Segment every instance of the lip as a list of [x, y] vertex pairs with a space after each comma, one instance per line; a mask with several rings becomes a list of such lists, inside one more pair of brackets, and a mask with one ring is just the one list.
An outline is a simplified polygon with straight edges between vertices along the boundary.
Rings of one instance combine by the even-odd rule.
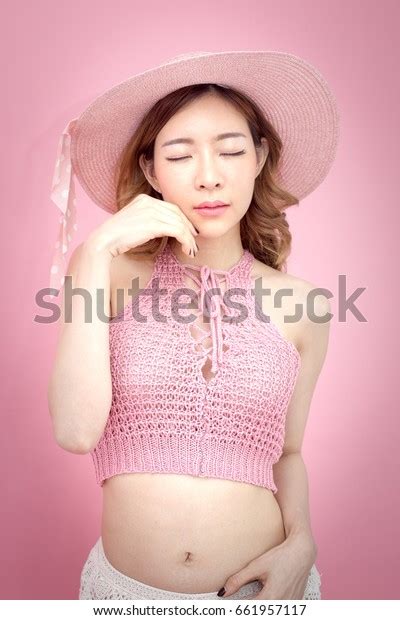
[[209, 202], [211, 201], [207, 201], [202, 203], [201, 203], [194, 208], [196, 209], [215, 208], [225, 206], [223, 207], [229, 206], [228, 204], [221, 201], [215, 201]]
[[220, 205], [222, 206], [212, 207], [208, 207], [198, 208], [200, 207], [195, 208], [196, 212], [200, 215], [207, 217], [214, 217], [224, 213], [229, 206], [230, 205]]

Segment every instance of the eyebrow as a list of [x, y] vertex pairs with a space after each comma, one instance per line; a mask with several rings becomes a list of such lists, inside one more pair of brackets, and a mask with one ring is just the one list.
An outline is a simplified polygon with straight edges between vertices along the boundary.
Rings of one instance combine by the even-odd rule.
[[[242, 133], [238, 132], [228, 132], [226, 133], [218, 134], [213, 140], [213, 142], [219, 141], [227, 138], [234, 137], [246, 137], [246, 135]], [[163, 147], [173, 144], [183, 143], [190, 144], [194, 144], [194, 140], [190, 138], [175, 138], [177, 139], [170, 140], [162, 144], [162, 148]]]

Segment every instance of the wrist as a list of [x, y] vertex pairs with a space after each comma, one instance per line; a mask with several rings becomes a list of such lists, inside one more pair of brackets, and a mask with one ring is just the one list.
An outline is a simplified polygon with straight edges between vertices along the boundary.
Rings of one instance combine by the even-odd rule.
[[310, 559], [314, 562], [317, 556], [318, 550], [316, 543], [312, 534], [309, 529], [299, 528], [292, 528], [289, 532], [285, 541], [289, 544], [295, 544], [299, 549], [302, 554], [307, 554]]
[[114, 257], [112, 253], [108, 244], [107, 240], [102, 233], [96, 231], [91, 233], [83, 244], [84, 250], [88, 255], [97, 257], [95, 259], [103, 259], [110, 262]]

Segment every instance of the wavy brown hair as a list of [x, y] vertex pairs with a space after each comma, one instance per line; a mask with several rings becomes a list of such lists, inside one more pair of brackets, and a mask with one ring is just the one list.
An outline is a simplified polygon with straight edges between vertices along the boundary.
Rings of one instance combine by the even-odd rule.
[[[206, 93], [214, 93], [231, 103], [246, 118], [256, 149], [261, 147], [261, 137], [265, 137], [269, 148], [268, 156], [262, 169], [256, 178], [252, 200], [247, 211], [240, 222], [240, 230], [242, 245], [252, 253], [256, 259], [280, 271], [287, 271], [286, 259], [290, 253], [292, 239], [284, 210], [289, 206], [300, 203], [296, 197], [278, 185], [275, 174], [279, 164], [283, 145], [280, 136], [264, 115], [259, 106], [245, 95], [235, 89], [223, 87], [217, 84], [206, 83], [186, 86], [172, 92], [156, 102], [147, 113], [125, 147], [120, 157], [115, 170], [116, 202], [118, 210], [125, 208], [138, 194], [145, 194], [162, 200], [162, 195], [153, 188], [146, 178], [138, 162], [142, 154], [150, 162], [154, 156], [154, 143], [159, 132], [172, 116], [183, 107]], [[154, 257], [168, 244], [168, 237], [154, 238], [127, 252], [137, 257]]]

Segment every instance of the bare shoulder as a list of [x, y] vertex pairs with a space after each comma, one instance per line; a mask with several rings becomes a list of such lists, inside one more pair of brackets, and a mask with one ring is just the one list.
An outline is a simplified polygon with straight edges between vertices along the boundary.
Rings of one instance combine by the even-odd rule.
[[114, 258], [111, 262], [110, 267], [110, 280], [113, 286], [119, 284], [123, 285], [127, 283], [127, 277], [130, 281], [133, 277], [146, 278], [150, 269], [150, 273], [152, 272], [154, 265], [154, 259], [135, 256], [127, 253], [123, 253]]
[[[326, 339], [330, 323], [326, 318], [332, 314], [329, 300], [321, 291], [321, 285], [288, 273], [282, 272], [262, 263], [261, 261], [254, 260], [253, 278], [262, 277], [262, 288], [271, 289], [271, 294], [263, 305], [278, 323], [280, 319], [286, 325], [282, 330], [285, 335], [294, 342], [300, 351], [305, 348], [307, 341], [312, 337]], [[294, 315], [297, 319], [293, 322]]]
[[[146, 258], [139, 258], [127, 253], [123, 253], [112, 259], [110, 263], [110, 276], [111, 290], [116, 286], [124, 286], [127, 278], [131, 279], [135, 277], [145, 278], [149, 270], [153, 269], [154, 260]], [[69, 260], [66, 274], [74, 275], [85, 251], [85, 243], [81, 242], [74, 249]]]
[[117, 291], [124, 291], [123, 298], [124, 307], [132, 297], [128, 292], [132, 285], [132, 280], [138, 278], [139, 288], [145, 288], [150, 280], [154, 266], [154, 259], [139, 257], [127, 253], [123, 253], [112, 259], [110, 266], [110, 311], [112, 317], [116, 316], [119, 310], [117, 306], [117, 301], [121, 304], [117, 297]]

